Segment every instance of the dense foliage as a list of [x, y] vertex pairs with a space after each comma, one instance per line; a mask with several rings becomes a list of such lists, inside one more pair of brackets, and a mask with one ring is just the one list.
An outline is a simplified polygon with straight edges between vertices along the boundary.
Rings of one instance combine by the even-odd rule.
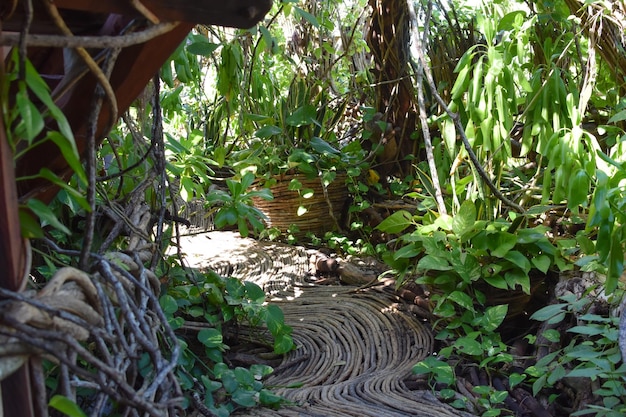
[[[306, 242], [353, 254], [376, 255], [386, 262], [399, 287], [409, 282], [428, 288], [440, 351], [414, 367], [445, 402], [484, 415], [512, 414], [506, 398], [523, 385], [548, 408], [579, 414], [622, 415], [626, 408], [625, 369], [618, 346], [619, 324], [613, 312], [622, 298], [626, 228], [626, 103], [623, 12], [616, 3], [564, 1], [548, 2], [485, 2], [481, 5], [399, 2], [394, 0], [304, 1], [278, 1], [264, 22], [247, 31], [197, 27], [163, 67], [160, 100], [164, 125], [167, 181], [171, 188], [166, 204], [174, 216], [186, 216], [184, 208], [199, 200], [215, 227], [236, 227], [243, 234], [294, 241], [299, 235], [264, 229], [263, 214], [253, 206], [253, 198], [272, 198], [268, 188], [280, 174], [297, 173], [329, 183], [345, 172], [351, 200], [340, 230], [303, 238]], [[271, 369], [263, 366], [229, 369], [223, 358], [229, 328], [243, 323], [268, 328], [267, 343], [279, 354], [293, 348], [289, 328], [258, 287], [216, 275], [185, 271], [173, 256], [156, 267], [169, 278], [161, 303], [174, 329], [190, 318], [206, 326], [196, 335], [200, 348], [185, 341], [179, 376], [184, 389], [205, 391], [205, 405], [218, 415], [227, 415], [240, 406], [277, 405], [281, 402], [259, 382]], [[152, 167], [142, 136], [152, 128], [154, 105], [140, 99], [98, 152], [106, 174], [132, 170], [98, 185], [101, 203], [123, 200]], [[49, 209], [32, 200], [27, 207], [55, 230], [52, 236], [72, 247], [81, 243], [62, 220], [86, 210], [77, 190], [84, 186], [84, 175], [72, 150], [72, 138], [52, 103], [47, 111], [58, 121], [60, 130], [46, 136], [60, 146], [77, 174]], [[5, 112], [16, 135], [31, 140], [43, 129], [42, 117], [24, 97], [27, 87], [45, 104], [49, 101], [38, 77], [27, 67], [27, 79], [20, 85], [16, 109]], [[371, 27], [385, 28], [390, 19], [406, 37], [403, 51], [389, 51], [398, 79], [379, 79], [394, 69], [381, 67]], [[595, 278], [582, 291], [553, 297], [555, 284], [568, 274], [584, 272]], [[559, 397], [562, 388], [581, 389], [580, 378], [597, 388], [592, 399], [568, 406]], [[526, 352], [515, 352], [507, 323], [516, 323], [524, 315]], [[468, 393], [461, 382], [476, 365], [490, 378]], [[23, 228], [32, 237], [43, 237], [43, 230], [26, 215]], [[402, 200], [402, 209], [374, 210], [376, 203]], [[45, 256], [44, 276], [66, 260]], [[155, 208], [162, 203], [149, 188], [144, 199]], [[312, 199], [312, 190], [300, 190], [296, 181], [292, 188]], [[600, 299], [610, 307], [596, 312]], [[164, 236], [172, 238], [174, 226]]]

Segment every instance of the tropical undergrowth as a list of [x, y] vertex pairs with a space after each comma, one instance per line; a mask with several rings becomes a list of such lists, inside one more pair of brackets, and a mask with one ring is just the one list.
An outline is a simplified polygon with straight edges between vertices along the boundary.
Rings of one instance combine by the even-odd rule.
[[[624, 126], [626, 107], [620, 69], [595, 58], [594, 27], [561, 2], [511, 10], [498, 3], [486, 3], [481, 10], [462, 8], [468, 13], [457, 14], [441, 5], [433, 10], [427, 62], [442, 62], [431, 68], [437, 88], [426, 97], [427, 125], [434, 149], [435, 171], [424, 156], [423, 133], [413, 132], [415, 152], [404, 156], [412, 170], [380, 177], [378, 159], [394, 129], [375, 106], [367, 47], [359, 35], [367, 9], [365, 2], [320, 6], [318, 2], [278, 2], [263, 23], [249, 31], [196, 28], [163, 67], [162, 78], [167, 87], [160, 94], [164, 126], [167, 182], [171, 185], [166, 203], [173, 223], [164, 233], [167, 243], [186, 214], [183, 208], [198, 200], [215, 227], [237, 229], [243, 234], [330, 247], [343, 254], [374, 255], [385, 261], [399, 286], [415, 283], [428, 291], [438, 350], [413, 368], [422, 383], [451, 405], [482, 415], [623, 415], [626, 397], [624, 387], [625, 371], [618, 344], [620, 331], [616, 311], [622, 297], [626, 214], [626, 152]], [[228, 367], [225, 360], [231, 343], [238, 343], [238, 326], [259, 328], [255, 338], [280, 355], [292, 348], [289, 328], [277, 308], [265, 304], [261, 289], [248, 283], [183, 268], [173, 256], [157, 266], [167, 281], [160, 301], [171, 326], [181, 331], [194, 324], [193, 337], [180, 337], [184, 349], [178, 374], [183, 388], [202, 395], [200, 401], [214, 413], [225, 416], [239, 407], [282, 403], [261, 382], [271, 369], [265, 365]], [[264, 216], [254, 207], [253, 198], [272, 198], [268, 190], [251, 186], [272, 184], [278, 174], [297, 173], [310, 177], [333, 178], [337, 172], [346, 172], [350, 198], [340, 230], [302, 239], [288, 231], [264, 230]], [[108, 175], [132, 167], [137, 170], [100, 185], [101, 205], [122, 201], [154, 163], [146, 155], [150, 146], [136, 137], [151, 127], [150, 104], [140, 100], [100, 149], [101, 167]], [[77, 193], [66, 187], [49, 212], [34, 201], [27, 206], [59, 235], [67, 219], [85, 214]], [[29, 139], [41, 120], [24, 104], [9, 115], [31, 123], [12, 123]], [[458, 51], [454, 43], [462, 38], [476, 41], [470, 49]], [[45, 258], [44, 275], [66, 259]], [[163, 202], [148, 188], [145, 201], [156, 207]], [[71, 143], [50, 134], [71, 156]], [[84, 180], [78, 174], [71, 184], [80, 189]], [[443, 197], [445, 213], [435, 203], [438, 193]], [[80, 245], [80, 239], [63, 237], [68, 245]], [[29, 219], [33, 234], [43, 232]], [[418, 11], [418, 21], [425, 16], [426, 5]], [[312, 192], [292, 187], [310, 199]], [[441, 50], [451, 55], [438, 61]], [[441, 93], [443, 104], [433, 98]]]

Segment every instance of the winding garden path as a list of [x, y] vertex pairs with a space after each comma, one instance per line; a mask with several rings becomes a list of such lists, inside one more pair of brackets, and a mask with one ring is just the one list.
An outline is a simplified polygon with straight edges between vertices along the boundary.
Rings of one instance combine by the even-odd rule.
[[266, 381], [269, 386], [284, 387], [297, 384], [298, 388], [279, 388], [274, 390], [294, 403], [278, 410], [254, 409], [236, 414], [242, 416], [455, 416], [462, 413], [438, 402], [430, 392], [410, 390], [405, 383], [414, 364], [426, 357], [432, 351], [433, 339], [428, 326], [412, 314], [404, 309], [393, 294], [373, 289], [357, 292], [357, 287], [340, 285], [316, 285], [310, 282], [309, 255], [304, 248], [239, 238], [236, 234], [228, 232], [211, 232], [206, 234], [183, 238], [181, 246], [191, 266], [203, 269], [210, 268], [221, 274], [256, 282], [266, 290], [272, 301], [283, 309], [286, 323], [293, 327], [293, 336], [297, 349], [287, 354]]

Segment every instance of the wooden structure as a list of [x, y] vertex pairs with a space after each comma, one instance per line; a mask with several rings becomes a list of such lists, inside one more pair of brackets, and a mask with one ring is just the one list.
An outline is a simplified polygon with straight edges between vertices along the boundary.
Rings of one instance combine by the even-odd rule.
[[[54, 0], [55, 5], [72, 34], [105, 37], [117, 37], [132, 19], [147, 19], [153, 22], [181, 22], [171, 30], [145, 42], [122, 48], [112, 72], [110, 79], [120, 113], [126, 110], [185, 37], [195, 24], [218, 25], [242, 28], [252, 27], [265, 16], [272, 4], [272, 0], [177, 0]], [[20, 231], [18, 215], [18, 203], [34, 196], [43, 201], [50, 201], [58, 190], [43, 180], [35, 180], [22, 184], [17, 190], [15, 176], [32, 176], [45, 167], [65, 178], [71, 173], [60, 151], [55, 145], [47, 143], [34, 148], [15, 161], [8, 142], [2, 117], [0, 120], [0, 287], [17, 292], [22, 287], [26, 266], [26, 250]], [[41, 2], [28, 0], [4, 0], [0, 6], [0, 44], [6, 45], [4, 38], [19, 32], [26, 26], [30, 14], [24, 11], [32, 7], [32, 20], [28, 31], [29, 35], [60, 33]], [[61, 95], [57, 103], [67, 118], [73, 130], [81, 156], [85, 151], [88, 113], [95, 93], [96, 79], [88, 73]], [[3, 416], [34, 416], [29, 378], [29, 365], [27, 364], [1, 382]], [[28, 56], [38, 70], [49, 81], [52, 91], [75, 75], [66, 71], [63, 48], [29, 47]], [[103, 139], [110, 114], [108, 107], [104, 105], [97, 122], [96, 141]], [[6, 49], [0, 57], [4, 60]]]

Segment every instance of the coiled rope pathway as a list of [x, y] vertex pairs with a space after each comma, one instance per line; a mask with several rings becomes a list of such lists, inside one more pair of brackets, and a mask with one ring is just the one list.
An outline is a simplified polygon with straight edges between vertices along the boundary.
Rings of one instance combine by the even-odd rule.
[[432, 349], [433, 340], [430, 330], [412, 314], [404, 311], [393, 294], [373, 289], [360, 292], [353, 286], [321, 286], [310, 284], [309, 255], [304, 248], [243, 239], [229, 232], [213, 232], [183, 239], [181, 246], [192, 266], [199, 268], [210, 268], [218, 273], [255, 282], [266, 290], [272, 300], [284, 310], [286, 323], [293, 327], [293, 337], [298, 349], [289, 353], [265, 382], [270, 386], [283, 387], [298, 384], [299, 388], [279, 388], [274, 391], [295, 403], [277, 410], [253, 409], [236, 414], [242, 416], [454, 416], [463, 414], [438, 402], [430, 392], [409, 390], [404, 382], [410, 376], [413, 365], [427, 356]]

